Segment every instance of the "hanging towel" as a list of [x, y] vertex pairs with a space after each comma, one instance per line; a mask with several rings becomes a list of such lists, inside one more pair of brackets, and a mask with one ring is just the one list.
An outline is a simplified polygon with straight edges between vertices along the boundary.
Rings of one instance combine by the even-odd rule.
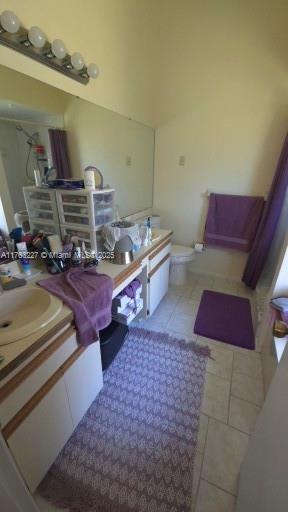
[[62, 299], [64, 303], [72, 309], [74, 317], [79, 343], [86, 346], [92, 343], [98, 339], [98, 331], [106, 327], [110, 324], [112, 318], [111, 313], [113, 286], [113, 280], [107, 275], [97, 273], [95, 268], [80, 268], [75, 267], [62, 274], [58, 274], [47, 279], [42, 280], [36, 283], [51, 293]]
[[218, 194], [210, 194], [209, 201], [209, 206], [204, 236], [204, 241], [209, 245], [237, 249], [244, 252], [249, 252], [257, 231], [257, 229], [264, 207], [264, 198], [260, 197]]

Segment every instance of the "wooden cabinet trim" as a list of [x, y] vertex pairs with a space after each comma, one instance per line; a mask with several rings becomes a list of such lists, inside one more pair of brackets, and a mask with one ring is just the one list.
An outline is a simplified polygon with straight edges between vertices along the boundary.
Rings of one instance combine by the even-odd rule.
[[59, 336], [47, 347], [41, 352], [29, 363], [21, 370], [10, 380], [4, 385], [0, 389], [0, 404], [4, 400], [25, 380], [38, 368], [72, 335], [77, 333], [73, 327], [69, 326], [67, 330], [65, 331]]
[[149, 280], [159, 269], [165, 262], [167, 260], [170, 258], [170, 253], [168, 253], [153, 269], [148, 275]]
[[0, 381], [6, 377], [11, 372], [14, 370], [36, 351], [38, 350], [54, 336], [69, 323], [71, 327], [74, 317], [72, 311], [71, 311], [68, 316], [60, 321], [47, 332], [44, 335], [40, 336], [38, 340], [17, 356], [12, 361], [2, 368], [0, 368]]
[[46, 382], [32, 397], [18, 412], [7, 424], [2, 430], [2, 434], [6, 442], [14, 432], [39, 403], [64, 374], [67, 370], [81, 355], [85, 351], [86, 347], [79, 346], [73, 353], [58, 369]]
[[151, 261], [158, 254], [167, 246], [171, 243], [171, 239], [169, 238], [168, 240], [164, 240], [164, 242], [163, 242], [150, 254], [149, 255], [149, 260]]
[[124, 269], [114, 280], [114, 289], [117, 288], [131, 276], [136, 270], [140, 270], [138, 271], [141, 272], [141, 261], [137, 260], [136, 261], [130, 264], [129, 267]]

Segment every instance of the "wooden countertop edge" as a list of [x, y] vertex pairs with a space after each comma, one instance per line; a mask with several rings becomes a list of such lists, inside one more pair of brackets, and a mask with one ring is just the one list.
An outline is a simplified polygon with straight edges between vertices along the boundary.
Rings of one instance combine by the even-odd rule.
[[32, 344], [26, 349], [13, 359], [13, 360], [0, 370], [0, 381], [3, 379], [29, 357], [46, 343], [53, 336], [54, 336], [66, 325], [73, 324], [74, 316], [71, 310], [69, 314], [41, 336]]
[[[65, 325], [73, 323], [74, 316], [72, 310], [68, 315], [44, 334], [38, 338], [35, 342], [17, 356], [13, 360], [0, 370], [0, 381], [8, 375], [30, 356], [45, 344], [50, 338], [58, 333]], [[114, 289], [120, 286], [122, 282], [126, 280], [134, 271], [140, 267], [142, 260], [158, 249], [157, 248], [168, 240], [172, 236], [173, 232], [169, 231], [165, 237], [159, 239], [152, 247], [150, 245], [145, 252], [140, 257], [135, 259], [132, 263], [126, 266], [114, 280]]]

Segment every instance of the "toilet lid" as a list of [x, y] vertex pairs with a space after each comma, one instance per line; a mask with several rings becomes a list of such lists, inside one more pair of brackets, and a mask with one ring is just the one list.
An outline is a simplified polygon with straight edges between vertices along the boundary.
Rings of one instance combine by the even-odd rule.
[[193, 252], [194, 254], [194, 249], [190, 247], [178, 245], [172, 245], [171, 250], [171, 256], [174, 257], [187, 257], [192, 256]]

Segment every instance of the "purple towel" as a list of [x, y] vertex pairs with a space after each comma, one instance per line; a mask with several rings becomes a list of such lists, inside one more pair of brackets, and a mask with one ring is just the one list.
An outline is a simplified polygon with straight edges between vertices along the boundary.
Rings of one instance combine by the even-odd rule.
[[263, 210], [264, 204], [264, 199], [263, 197], [216, 194], [211, 194], [209, 200], [209, 206], [204, 236], [204, 241], [209, 245], [237, 249], [244, 252], [249, 252], [254, 239]]
[[113, 287], [113, 280], [107, 275], [97, 273], [96, 268], [89, 268], [85, 269], [75, 267], [62, 274], [58, 274], [47, 279], [39, 281], [38, 284], [51, 293], [62, 299], [65, 304], [71, 308], [74, 314], [75, 325], [77, 330], [79, 343], [85, 346], [89, 345], [98, 339], [98, 331], [109, 325], [111, 321], [111, 310]]

